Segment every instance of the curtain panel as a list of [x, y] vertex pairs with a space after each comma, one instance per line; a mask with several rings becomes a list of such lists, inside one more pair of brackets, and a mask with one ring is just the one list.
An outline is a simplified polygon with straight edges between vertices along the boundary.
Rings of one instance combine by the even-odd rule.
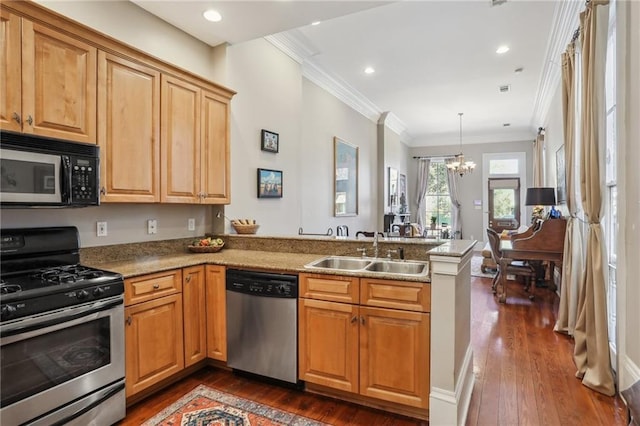
[[603, 394], [611, 396], [615, 394], [615, 390], [609, 354], [606, 297], [606, 267], [605, 242], [602, 227], [600, 222], [603, 208], [602, 192], [603, 180], [602, 155], [605, 139], [604, 83], [608, 22], [608, 0], [592, 0], [580, 15], [583, 77], [581, 126], [582, 132], [580, 161], [581, 165], [580, 180], [582, 205], [588, 222], [584, 276], [581, 282], [578, 299], [578, 315], [576, 320], [574, 336], [575, 340], [574, 359], [577, 369], [576, 376], [582, 379], [584, 385]]
[[426, 209], [425, 200], [428, 184], [430, 161], [429, 159], [418, 159], [418, 168], [416, 188], [416, 221], [422, 230], [427, 228], [425, 226], [426, 222]]
[[539, 133], [534, 141], [533, 158], [533, 187], [544, 187], [544, 134]]
[[461, 239], [462, 237], [461, 203], [459, 202], [458, 193], [457, 181], [456, 177], [458, 175], [451, 169], [447, 169], [447, 178], [450, 198], [452, 210], [452, 230], [451, 239]]

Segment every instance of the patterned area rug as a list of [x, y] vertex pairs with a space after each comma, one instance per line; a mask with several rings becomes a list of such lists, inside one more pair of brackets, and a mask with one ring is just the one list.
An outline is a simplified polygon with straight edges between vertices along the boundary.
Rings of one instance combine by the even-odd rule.
[[312, 426], [326, 426], [325, 424], [311, 419], [261, 404], [212, 389], [204, 385], [200, 385], [193, 390], [143, 424], [143, 426], [169, 425], [174, 426], [214, 426], [218, 425], [233, 426], [269, 426], [273, 425]]
[[486, 273], [483, 273], [481, 269], [482, 259], [482, 255], [474, 255], [471, 259], [471, 273], [470, 271], [471, 276], [493, 278], [496, 272], [489, 269], [488, 268]]

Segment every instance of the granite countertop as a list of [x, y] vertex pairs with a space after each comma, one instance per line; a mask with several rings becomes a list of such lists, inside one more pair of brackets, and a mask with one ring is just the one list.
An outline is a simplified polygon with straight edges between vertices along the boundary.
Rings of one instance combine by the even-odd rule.
[[269, 271], [289, 272], [298, 273], [303, 272], [336, 275], [357, 276], [405, 281], [422, 282], [430, 282], [429, 276], [416, 277], [396, 274], [356, 271], [351, 272], [347, 271], [318, 270], [306, 269], [304, 265], [318, 259], [326, 256], [326, 254], [307, 254], [234, 249], [224, 249], [216, 253], [197, 253], [185, 252], [160, 256], [143, 256], [130, 259], [111, 262], [90, 262], [86, 265], [122, 274], [126, 278], [158, 272], [203, 264], [213, 264], [233, 267], [255, 269]]
[[477, 242], [477, 240], [447, 240], [447, 242], [439, 246], [430, 249], [428, 253], [431, 255], [445, 256], [456, 257], [462, 257], [471, 250], [472, 250]]

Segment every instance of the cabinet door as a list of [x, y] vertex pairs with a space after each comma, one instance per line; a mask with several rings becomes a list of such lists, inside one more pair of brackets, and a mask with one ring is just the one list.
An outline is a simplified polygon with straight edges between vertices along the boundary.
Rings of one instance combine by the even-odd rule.
[[98, 143], [101, 149], [101, 180], [103, 192], [101, 202], [158, 202], [160, 198], [160, 73], [156, 70], [101, 51], [98, 55], [98, 113], [101, 118], [99, 122]]
[[4, 10], [0, 10], [0, 63], [2, 67], [0, 70], [0, 129], [21, 132], [21, 120], [21, 18]]
[[207, 353], [206, 338], [206, 309], [205, 286], [205, 267], [202, 265], [183, 269], [183, 302], [184, 324], [184, 338], [185, 368], [201, 360], [205, 359]]
[[196, 86], [175, 78], [163, 75], [162, 80], [161, 99], [161, 115], [162, 119], [161, 132], [161, 180], [161, 202], [190, 203], [201, 203], [200, 178], [201, 171], [200, 154], [200, 101], [201, 89]]
[[126, 325], [125, 330], [126, 356], [126, 396], [128, 397], [184, 369], [182, 305], [182, 298], [180, 294], [173, 295], [142, 303], [125, 308]]
[[222, 361], [227, 361], [227, 344], [226, 321], [226, 301], [225, 278], [225, 267], [213, 265], [206, 265], [206, 314], [207, 322], [206, 326], [207, 334], [207, 357]]
[[228, 204], [230, 200], [230, 180], [228, 164], [230, 160], [229, 139], [229, 99], [210, 92], [202, 91], [202, 126], [201, 133], [202, 149], [201, 162], [202, 166], [201, 173], [202, 190], [204, 203]]
[[22, 23], [22, 110], [23, 132], [87, 143], [96, 143], [97, 48], [83, 42], [23, 18]]
[[430, 318], [428, 313], [423, 313], [374, 308], [360, 307], [360, 394], [392, 402], [420, 408], [427, 408], [429, 395], [430, 332]]
[[353, 393], [358, 393], [358, 307], [354, 305], [308, 299], [299, 299], [299, 378], [306, 381]]

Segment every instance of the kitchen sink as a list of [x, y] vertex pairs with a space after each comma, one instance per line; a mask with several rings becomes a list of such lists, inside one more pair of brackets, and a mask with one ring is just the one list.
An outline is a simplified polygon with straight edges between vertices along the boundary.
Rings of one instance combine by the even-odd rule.
[[329, 256], [331, 257], [326, 257], [313, 262], [305, 266], [319, 268], [343, 270], [359, 270], [364, 268], [371, 263], [371, 259], [335, 256]]
[[354, 272], [361, 272], [387, 274], [397, 274], [415, 276], [426, 276], [428, 273], [428, 262], [404, 261], [375, 258], [346, 257], [344, 256], [328, 256], [309, 263], [305, 265], [305, 268], [312, 269]]
[[395, 274], [399, 274], [420, 275], [425, 274], [428, 270], [427, 263], [408, 262], [392, 261], [374, 261], [364, 268], [371, 272], [381, 272]]

